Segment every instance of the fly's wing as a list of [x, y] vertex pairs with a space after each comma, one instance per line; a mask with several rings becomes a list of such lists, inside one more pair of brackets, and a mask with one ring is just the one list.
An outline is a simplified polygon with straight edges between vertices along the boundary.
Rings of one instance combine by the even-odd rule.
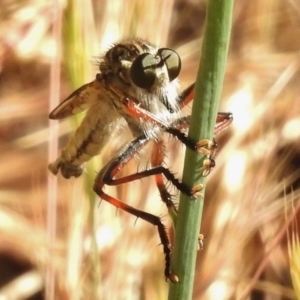
[[74, 115], [87, 109], [93, 104], [96, 103], [103, 94], [105, 89], [102, 83], [96, 80], [84, 85], [76, 90], [68, 97], [53, 110], [49, 115], [49, 119], [62, 119]]

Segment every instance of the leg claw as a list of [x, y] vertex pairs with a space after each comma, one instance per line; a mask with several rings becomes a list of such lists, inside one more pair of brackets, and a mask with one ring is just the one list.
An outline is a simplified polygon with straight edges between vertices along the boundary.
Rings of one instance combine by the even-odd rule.
[[198, 152], [208, 157], [204, 160], [203, 165], [204, 170], [202, 174], [204, 177], [208, 176], [212, 168], [216, 166], [215, 165], [214, 156], [215, 156], [217, 147], [217, 143], [213, 137], [213, 141], [205, 139], [198, 142], [196, 147]]
[[179, 281], [178, 275], [177, 277], [176, 275], [171, 273], [171, 274], [168, 275], [168, 277], [166, 277], [166, 281], [170, 280], [170, 281], [174, 283], [178, 283]]
[[199, 234], [198, 239], [198, 245], [197, 250], [199, 250], [199, 251], [203, 249], [204, 245], [204, 240], [205, 238], [203, 234]]
[[192, 197], [196, 199], [199, 198], [203, 198], [203, 196], [200, 192], [203, 188], [204, 186], [201, 184], [197, 184], [199, 185], [194, 186], [191, 190]]

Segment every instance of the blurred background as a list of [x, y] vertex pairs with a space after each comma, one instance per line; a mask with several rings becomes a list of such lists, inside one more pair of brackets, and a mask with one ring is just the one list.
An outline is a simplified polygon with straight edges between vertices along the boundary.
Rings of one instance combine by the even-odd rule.
[[[109, 151], [94, 159], [81, 178], [66, 180], [60, 176], [56, 177], [48, 172], [47, 165], [54, 160], [78, 124], [80, 118], [49, 122], [48, 113], [76, 88], [94, 79], [100, 54], [123, 37], [140, 37], [158, 45], [175, 49], [181, 57], [183, 65], [180, 80], [182, 90], [195, 80], [199, 61], [206, 6], [206, 1], [178, 0], [135, 0], [127, 1], [113, 0], [91, 1], [2, 0], [0, 17], [0, 299], [167, 299], [168, 285], [163, 278], [164, 258], [158, 236], [154, 227], [99, 200], [92, 192], [93, 178], [111, 153], [121, 142], [117, 140], [107, 147]], [[201, 231], [205, 235], [204, 248], [198, 255], [193, 299], [300, 299], [300, 250], [297, 223], [299, 219], [300, 113], [300, 3], [295, 0], [235, 0], [232, 37], [226, 73], [220, 111], [231, 111], [234, 116], [233, 126], [217, 138], [219, 146], [216, 168], [209, 174]], [[162, 217], [164, 223], [170, 228], [167, 212], [151, 179], [105, 189], [130, 205]], [[184, 147], [167, 136], [168, 152], [166, 162], [180, 179], [183, 165]], [[127, 167], [127, 173], [136, 171], [137, 166], [134, 162]]]

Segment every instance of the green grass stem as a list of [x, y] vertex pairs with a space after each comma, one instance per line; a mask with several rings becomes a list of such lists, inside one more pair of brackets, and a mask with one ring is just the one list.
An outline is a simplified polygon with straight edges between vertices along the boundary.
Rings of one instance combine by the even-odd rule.
[[[200, 65], [197, 76], [196, 85], [196, 93], [193, 105], [189, 136], [196, 141], [206, 139], [212, 139], [222, 88], [231, 30], [233, 4], [233, 0], [209, 0], [207, 6], [206, 20]], [[197, 250], [197, 241], [202, 214], [204, 199], [193, 200], [185, 195], [181, 194], [179, 208], [178, 218], [176, 224], [176, 235], [173, 255], [172, 260], [172, 270], [179, 278], [179, 284], [170, 283], [169, 300], [188, 300], [192, 298]], [[200, 184], [206, 185], [206, 178], [202, 177], [201, 167], [205, 158], [201, 155], [187, 149], [186, 153], [183, 177], [183, 182], [188, 183], [191, 187]], [[205, 188], [202, 191], [204, 194]]]

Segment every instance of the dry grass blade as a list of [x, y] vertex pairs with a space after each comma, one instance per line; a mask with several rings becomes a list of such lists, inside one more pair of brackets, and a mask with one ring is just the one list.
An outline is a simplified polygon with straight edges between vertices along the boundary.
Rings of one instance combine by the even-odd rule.
[[299, 200], [296, 204], [296, 207], [294, 207], [294, 202], [292, 202], [292, 210], [291, 214], [293, 222], [292, 225], [292, 229], [291, 236], [289, 231], [287, 231], [288, 243], [288, 253], [290, 268], [291, 277], [295, 295], [296, 295], [296, 299], [300, 299], [300, 264], [299, 260], [300, 254], [300, 248], [299, 231], [297, 219], [297, 214], [300, 208], [300, 204]]
[[291, 241], [290, 242], [289, 247], [289, 251], [290, 265], [291, 275], [294, 291], [296, 295], [297, 299], [300, 299], [300, 265], [299, 263], [300, 249], [299, 232], [297, 231], [298, 232], [293, 232]]

